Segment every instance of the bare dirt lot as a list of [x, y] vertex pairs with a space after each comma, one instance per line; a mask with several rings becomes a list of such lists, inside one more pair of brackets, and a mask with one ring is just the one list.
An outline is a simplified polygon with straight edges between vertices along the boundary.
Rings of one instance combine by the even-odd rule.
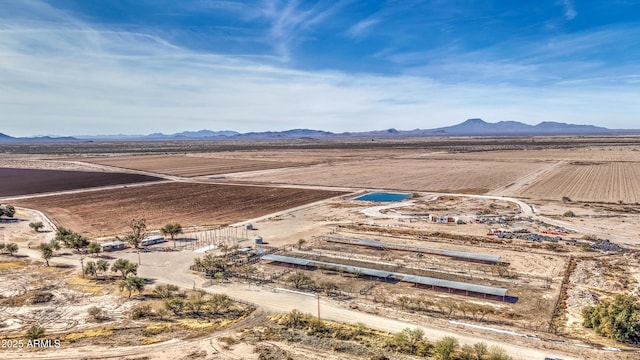
[[55, 223], [89, 236], [105, 236], [122, 233], [127, 229], [127, 223], [133, 218], [145, 218], [150, 229], [160, 228], [170, 221], [177, 222], [183, 226], [227, 224], [275, 212], [343, 194], [341, 192], [283, 188], [220, 185], [188, 183], [166, 183], [139, 187], [85, 192], [83, 193], [59, 195], [16, 201], [15, 205], [42, 210]]
[[32, 169], [6, 168], [0, 168], [0, 176], [3, 184], [0, 188], [0, 196], [10, 196], [61, 191], [85, 188], [134, 183], [156, 181], [161, 179], [150, 176], [125, 173], [90, 172]]
[[189, 177], [260, 170], [296, 166], [301, 165], [295, 162], [277, 161], [266, 161], [246, 159], [231, 159], [191, 156], [153, 155], [148, 156], [122, 156], [106, 157], [78, 158], [70, 159], [86, 162], [111, 166], [135, 170], [139, 170], [169, 175]]
[[537, 169], [542, 164], [530, 163], [515, 163], [495, 161], [438, 160], [428, 159], [387, 159], [383, 157], [375, 160], [364, 160], [340, 162], [334, 162], [302, 168], [287, 169], [249, 174], [237, 174], [229, 178], [236, 180], [246, 180], [281, 183], [333, 186], [350, 186], [368, 188], [380, 188], [404, 190], [449, 192], [483, 194], [497, 187], [506, 185], [518, 178]]

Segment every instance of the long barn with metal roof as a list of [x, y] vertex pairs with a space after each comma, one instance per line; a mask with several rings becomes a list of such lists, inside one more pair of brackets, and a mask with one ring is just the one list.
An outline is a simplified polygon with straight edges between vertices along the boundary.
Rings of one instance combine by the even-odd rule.
[[401, 281], [411, 283], [418, 287], [425, 288], [463, 295], [481, 297], [487, 298], [487, 296], [497, 300], [505, 301], [508, 289], [499, 288], [481, 285], [439, 279], [394, 272], [390, 272], [373, 269], [312, 260], [272, 254], [262, 256], [262, 260], [276, 262], [281, 264], [299, 266], [307, 268], [313, 267], [324, 266], [340, 269], [346, 272], [357, 274], [380, 279], [386, 281]]
[[492, 264], [498, 263], [500, 260], [500, 256], [488, 254], [475, 253], [453, 250], [442, 249], [418, 246], [403, 244], [383, 242], [373, 240], [369, 240], [345, 237], [339, 237], [326, 235], [321, 237], [330, 242], [369, 247], [379, 249], [387, 249], [405, 251], [409, 251], [449, 257], [460, 260], [469, 261]]

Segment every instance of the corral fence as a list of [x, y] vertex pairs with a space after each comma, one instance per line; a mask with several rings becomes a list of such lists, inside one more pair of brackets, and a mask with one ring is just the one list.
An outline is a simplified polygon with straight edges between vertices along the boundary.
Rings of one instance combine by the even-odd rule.
[[185, 250], [196, 250], [208, 247], [216, 246], [219, 247], [223, 246], [230, 247], [249, 240], [248, 235], [248, 231], [242, 227], [219, 227], [213, 229], [195, 232], [189, 232], [180, 237], [180, 241], [182, 242], [181, 248]]

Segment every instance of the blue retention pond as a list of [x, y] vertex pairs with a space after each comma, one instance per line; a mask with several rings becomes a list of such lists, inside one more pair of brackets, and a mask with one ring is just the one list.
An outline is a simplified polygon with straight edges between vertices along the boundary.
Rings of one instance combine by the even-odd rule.
[[380, 192], [371, 192], [357, 197], [353, 200], [369, 201], [382, 202], [394, 202], [403, 200], [411, 197], [411, 193], [402, 193]]

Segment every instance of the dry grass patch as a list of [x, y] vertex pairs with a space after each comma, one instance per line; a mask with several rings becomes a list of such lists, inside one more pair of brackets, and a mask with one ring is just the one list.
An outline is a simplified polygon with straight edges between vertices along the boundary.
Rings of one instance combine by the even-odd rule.
[[61, 339], [64, 343], [66, 341], [71, 342], [75, 342], [83, 339], [90, 338], [107, 337], [113, 335], [114, 333], [113, 329], [109, 328], [98, 328], [96, 329], [91, 329], [80, 332], [73, 332], [62, 336]]
[[108, 294], [112, 292], [111, 286], [101, 284], [92, 279], [86, 278], [85, 279], [78, 275], [71, 277], [66, 280], [66, 286], [70, 289], [89, 294], [96, 295], [104, 295]]
[[151, 336], [156, 335], [173, 330], [175, 326], [175, 324], [167, 322], [165, 322], [159, 323], [155, 322], [150, 324], [143, 330], [143, 334], [146, 336]]
[[153, 337], [142, 337], [140, 340], [142, 344], [147, 345], [148, 345], [165, 341], [167, 340], [159, 338]]
[[0, 271], [15, 270], [19, 270], [25, 268], [27, 265], [27, 263], [23, 261], [7, 261], [5, 262], [0, 262]]

